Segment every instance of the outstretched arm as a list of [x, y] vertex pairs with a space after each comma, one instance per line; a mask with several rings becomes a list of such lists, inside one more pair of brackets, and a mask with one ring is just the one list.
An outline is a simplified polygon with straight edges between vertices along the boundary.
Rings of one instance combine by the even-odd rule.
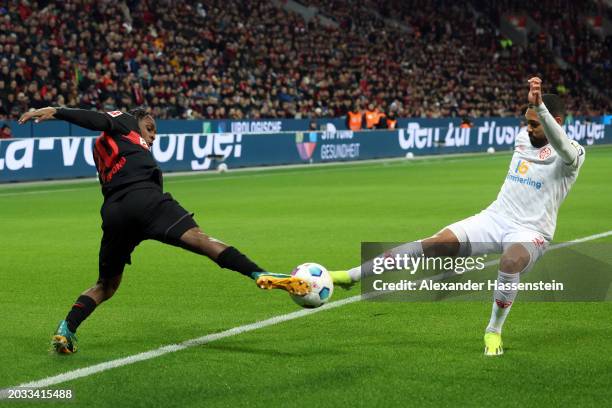
[[529, 79], [530, 89], [528, 98], [530, 105], [534, 105], [534, 109], [540, 121], [547, 139], [566, 164], [573, 164], [578, 154], [577, 150], [571, 143], [564, 130], [548, 110], [542, 100], [541, 91], [541, 79], [537, 77]]
[[28, 112], [22, 115], [19, 120], [19, 124], [23, 124], [32, 119], [37, 123], [45, 120], [54, 119], [63, 120], [88, 129], [96, 131], [103, 131], [124, 130], [116, 128], [120, 125], [107, 114], [88, 110], [64, 108], [45, 107], [40, 109]]

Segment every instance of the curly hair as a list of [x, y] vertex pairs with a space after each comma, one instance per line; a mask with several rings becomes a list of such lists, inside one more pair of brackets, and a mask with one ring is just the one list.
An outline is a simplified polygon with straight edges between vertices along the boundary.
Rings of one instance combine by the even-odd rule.
[[131, 109], [128, 113], [133, 116], [139, 121], [143, 119], [148, 116], [152, 116], [151, 115], [147, 110], [145, 107], [136, 107], [138, 108]]

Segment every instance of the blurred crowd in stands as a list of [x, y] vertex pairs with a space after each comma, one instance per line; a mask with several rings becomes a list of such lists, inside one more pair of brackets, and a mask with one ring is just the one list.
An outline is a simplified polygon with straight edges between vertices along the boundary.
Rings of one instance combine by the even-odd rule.
[[[337, 23], [333, 28], [316, 18], [307, 23], [300, 14], [283, 10], [281, 2], [264, 1], [216, 0], [193, 2], [170, 0], [97, 0], [7, 0], [0, 9], [0, 119], [15, 119], [27, 109], [48, 106], [67, 106], [110, 111], [146, 105], [157, 118], [216, 119], [300, 118], [348, 115], [349, 111], [361, 115], [364, 127], [369, 126], [368, 112], [377, 112], [376, 126], [392, 126], [396, 117], [493, 116], [517, 116], [525, 104], [527, 77], [538, 74], [544, 78], [545, 90], [562, 93], [574, 115], [596, 115], [610, 110], [610, 39], [596, 38], [578, 17], [583, 9], [569, 1], [542, 0], [537, 4], [523, 0], [457, 2], [449, 0], [363, 0], [357, 5], [349, 0], [299, 0]], [[503, 9], [526, 10], [534, 6], [533, 18], [545, 29], [545, 37], [531, 38], [526, 47], [506, 42], [497, 29]], [[555, 58], [561, 57], [571, 66], [563, 70]]]
[[[494, 22], [498, 22], [504, 9], [505, 14], [520, 13], [528, 10], [530, 15], [543, 30], [540, 37], [552, 51], [581, 72], [588, 79], [599, 85], [601, 89], [608, 97], [612, 97], [612, 76], [610, 71], [612, 62], [612, 36], [603, 36], [594, 32], [598, 29], [603, 30], [602, 24], [603, 18], [612, 19], [612, 7], [604, 5], [603, 0], [578, 2], [574, 1], [544, 0], [535, 3], [527, 0], [504, 0], [498, 3], [496, 8], [491, 8], [491, 3], [486, 0], [479, 0], [483, 8]], [[591, 25], [588, 21], [587, 17], [591, 17]]]

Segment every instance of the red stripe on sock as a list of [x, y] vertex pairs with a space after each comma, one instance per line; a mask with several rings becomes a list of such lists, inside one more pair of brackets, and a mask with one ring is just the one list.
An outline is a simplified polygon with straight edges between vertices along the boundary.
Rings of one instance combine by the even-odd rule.
[[73, 307], [84, 308], [84, 305], [80, 303], [75, 303], [73, 306]]
[[501, 309], [509, 307], [512, 305], [512, 301], [505, 301], [497, 299], [495, 301], [498, 307], [503, 308]]

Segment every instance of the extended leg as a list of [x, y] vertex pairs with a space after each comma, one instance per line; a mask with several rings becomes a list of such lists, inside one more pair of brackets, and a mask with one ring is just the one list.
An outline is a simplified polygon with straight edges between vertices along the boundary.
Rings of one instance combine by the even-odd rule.
[[179, 245], [183, 248], [195, 253], [206, 256], [217, 263], [220, 267], [236, 271], [246, 276], [255, 278], [257, 273], [263, 272], [263, 269], [253, 262], [245, 255], [235, 248], [207, 235], [197, 227], [193, 227], [182, 234]]
[[[454, 232], [446, 228], [436, 234], [426, 239], [407, 243], [394, 248], [385, 255], [393, 256], [398, 255], [407, 255], [410, 257], [418, 257], [424, 255], [428, 257], [445, 256], [455, 256], [459, 254], [460, 248], [460, 241]], [[362, 278], [362, 274], [373, 269], [371, 264], [372, 260], [346, 271], [330, 271], [335, 283], [345, 287], [349, 287]]]
[[303, 280], [284, 274], [278, 274], [266, 272], [237, 249], [209, 236], [200, 230], [199, 227], [193, 227], [182, 234], [180, 241], [180, 246], [192, 252], [207, 256], [221, 267], [235, 271], [256, 280], [257, 285], [261, 288], [266, 289], [271, 289], [276, 288], [286, 290], [291, 293], [301, 295], [308, 293], [309, 287], [308, 283]]

